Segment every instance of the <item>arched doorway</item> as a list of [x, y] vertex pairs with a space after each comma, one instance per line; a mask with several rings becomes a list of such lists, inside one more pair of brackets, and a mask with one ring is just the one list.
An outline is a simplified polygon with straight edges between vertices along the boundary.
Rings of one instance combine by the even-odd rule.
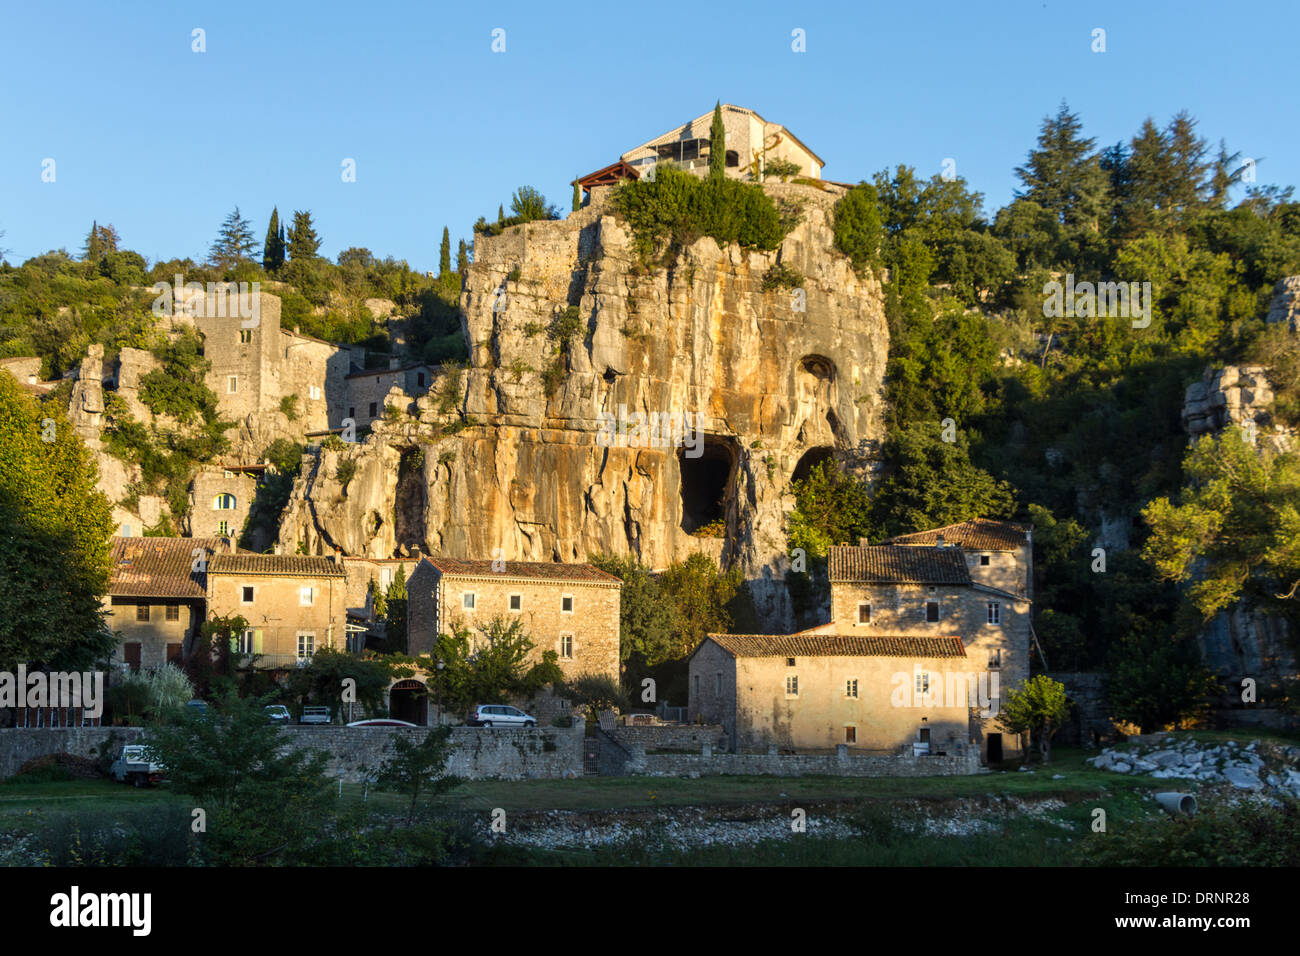
[[429, 706], [427, 688], [420, 680], [406, 679], [395, 682], [390, 689], [389, 714], [393, 719], [403, 720], [421, 726], [428, 726]]

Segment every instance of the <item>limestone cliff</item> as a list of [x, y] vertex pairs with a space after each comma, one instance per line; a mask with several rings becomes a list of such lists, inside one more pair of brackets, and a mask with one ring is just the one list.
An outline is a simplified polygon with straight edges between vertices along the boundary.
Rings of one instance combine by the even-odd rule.
[[[833, 248], [830, 215], [838, 190], [775, 184], [769, 191], [803, 207], [802, 219], [775, 253], [752, 252], [702, 239], [684, 248], [668, 268], [640, 268], [628, 231], [601, 201], [560, 221], [531, 223], [477, 239], [460, 309], [472, 360], [464, 374], [446, 375], [399, 420], [377, 422], [364, 444], [321, 450], [305, 469], [282, 520], [281, 547], [382, 556], [420, 551], [462, 557], [578, 561], [598, 552], [632, 553], [656, 568], [701, 550], [744, 570], [765, 624], [776, 629], [790, 625], [782, 572], [787, 565], [784, 528], [791, 476], [830, 455], [858, 468], [870, 461], [883, 434], [882, 380], [889, 345], [879, 282], [858, 276]], [[699, 427], [698, 453], [653, 442], [608, 440], [621, 406], [636, 429], [635, 412]], [[762, 290], [764, 275], [778, 262], [803, 274], [803, 289]], [[565, 349], [553, 334], [560, 319], [574, 320], [578, 329]]]

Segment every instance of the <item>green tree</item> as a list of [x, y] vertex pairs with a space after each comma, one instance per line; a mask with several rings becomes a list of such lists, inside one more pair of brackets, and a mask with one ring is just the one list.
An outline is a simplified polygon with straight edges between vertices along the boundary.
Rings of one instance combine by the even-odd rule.
[[233, 212], [226, 217], [210, 250], [210, 259], [217, 268], [224, 271], [250, 261], [255, 251], [255, 240], [251, 222], [242, 216], [237, 205]]
[[879, 263], [883, 230], [876, 188], [870, 184], [860, 183], [848, 191], [835, 205], [833, 233], [835, 247], [850, 259], [856, 271], [860, 272]]
[[542, 193], [533, 187], [525, 185], [518, 188], [513, 194], [511, 206], [512, 218], [515, 223], [524, 223], [539, 220], [558, 218], [558, 212], [554, 207], [548, 204]]
[[468, 271], [469, 261], [467, 246], [463, 239], [458, 241], [457, 262], [457, 271], [463, 278]]
[[263, 261], [263, 268], [268, 272], [274, 272], [284, 265], [285, 258], [285, 246], [283, 229], [278, 217], [278, 206], [273, 208], [264, 242]]
[[715, 105], [715, 111], [712, 119], [710, 133], [710, 145], [709, 178], [713, 180], [721, 180], [725, 178], [725, 126], [720, 107], [720, 100]]
[[379, 767], [376, 776], [376, 783], [379, 788], [411, 795], [406, 825], [411, 827], [421, 794], [434, 797], [453, 789], [463, 783], [461, 779], [446, 773], [446, 764], [454, 749], [451, 740], [451, 728], [446, 726], [433, 729], [417, 744], [404, 735], [393, 735], [391, 743], [391, 752]]
[[14, 671], [18, 664], [63, 670], [82, 669], [107, 656], [115, 642], [104, 623], [101, 602], [108, 585], [110, 535], [113, 527], [109, 502], [97, 487], [97, 471], [94, 461], [59, 408], [51, 405], [39, 409], [11, 374], [0, 374], [0, 547], [0, 669]]
[[1173, 725], [1178, 726], [1205, 716], [1216, 684], [1214, 677], [1203, 665], [1195, 639], [1192, 635], [1172, 633], [1170, 628], [1146, 627], [1122, 636], [1112, 648], [1107, 659], [1107, 696], [1114, 718], [1137, 724], [1144, 734]]
[[582, 207], [582, 188], [575, 178], [573, 185], [573, 192], [571, 206], [571, 211], [576, 212]]
[[385, 597], [386, 613], [386, 625], [384, 650], [391, 652], [406, 652], [408, 645], [408, 620], [407, 616], [408, 598], [404, 563], [400, 563], [388, 588]]
[[1070, 232], [1099, 231], [1106, 206], [1108, 183], [1095, 150], [1095, 140], [1081, 136], [1082, 124], [1077, 115], [1070, 112], [1063, 101], [1056, 114], [1043, 120], [1035, 149], [1030, 151], [1026, 164], [1015, 171], [1023, 186], [1017, 196], [1035, 203], [1055, 215], [1060, 223]]
[[288, 239], [288, 252], [290, 260], [297, 263], [307, 263], [316, 259], [321, 241], [314, 227], [310, 211], [295, 211]]
[[451, 265], [450, 254], [450, 244], [448, 227], [444, 226], [440, 247], [439, 262], [439, 276], [446, 275], [450, 270]]
[[1070, 708], [1064, 685], [1043, 675], [1038, 675], [1021, 682], [1018, 686], [1007, 691], [1002, 700], [998, 715], [999, 724], [1007, 731], [1017, 734], [1029, 733], [1032, 742], [1036, 736], [1043, 764], [1050, 763], [1051, 739], [1068, 717]]
[[293, 670], [289, 675], [286, 685], [286, 693], [302, 705], [310, 703], [329, 706], [332, 720], [349, 715], [349, 708], [344, 700], [345, 692], [351, 689], [355, 702], [364, 711], [382, 713], [386, 711], [387, 697], [391, 674], [389, 666], [382, 659], [367, 659], [327, 646], [317, 650], [307, 665]]

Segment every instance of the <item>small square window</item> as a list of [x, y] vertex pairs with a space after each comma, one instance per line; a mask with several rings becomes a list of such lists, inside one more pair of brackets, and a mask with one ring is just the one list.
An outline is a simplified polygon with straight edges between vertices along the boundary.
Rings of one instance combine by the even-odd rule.
[[572, 596], [568, 595], [564, 595], [562, 598], [562, 613], [573, 613], [574, 607], [574, 600]]
[[560, 659], [573, 660], [573, 634], [562, 634], [560, 637]]
[[796, 659], [792, 657], [786, 659], [787, 666], [792, 667], [796, 666]]
[[425, 375], [422, 371], [417, 374], [417, 387], [422, 388], [425, 386]]
[[990, 670], [1000, 669], [1001, 665], [1001, 649], [996, 649], [990, 652], [989, 657], [988, 666]]
[[136, 605], [136, 620], [139, 622], [148, 622], [150, 619], [150, 607], [147, 605]]
[[251, 329], [240, 329], [239, 334], [239, 342], [242, 344], [246, 344], [251, 343], [252, 335]]
[[987, 554], [981, 554], [980, 557], [980, 566], [990, 566], [991, 556]]
[[798, 679], [797, 675], [790, 675], [786, 677], [785, 686], [785, 693], [787, 697], [794, 697], [798, 696]]
[[859, 695], [859, 683], [858, 679], [855, 678], [851, 679], [847, 679], [845, 695], [848, 698], [857, 699]]
[[845, 744], [852, 744], [856, 743], [856, 726], [847, 726], [845, 729]]
[[522, 594], [509, 594], [509, 609], [512, 611], [521, 611], [522, 607]]
[[300, 587], [300, 606], [312, 606], [314, 602], [314, 595], [313, 588], [309, 587]]
[[925, 694], [929, 692], [930, 688], [930, 676], [928, 672], [918, 671], [914, 674], [915, 680], [915, 694]]
[[356, 415], [355, 408], [354, 406], [350, 406], [348, 410], [348, 417], [354, 419]]
[[221, 520], [218, 527], [219, 535], [223, 537], [228, 537], [230, 533], [229, 530], [229, 522], [226, 520]]
[[925, 607], [926, 619], [926, 623], [937, 623], [940, 619], [938, 602], [927, 602]]
[[241, 591], [241, 603], [246, 604], [250, 604], [254, 602], [254, 586], [242, 586]]
[[464, 610], [474, 610], [476, 606], [476, 594], [473, 592], [467, 592], [462, 595], [462, 605]]
[[174, 622], [179, 620], [179, 605], [175, 604], [168, 604], [165, 608], [165, 620]]

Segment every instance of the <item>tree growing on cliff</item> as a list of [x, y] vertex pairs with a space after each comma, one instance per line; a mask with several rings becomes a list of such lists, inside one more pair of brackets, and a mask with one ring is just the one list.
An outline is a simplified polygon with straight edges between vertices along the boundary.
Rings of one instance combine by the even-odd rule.
[[19, 663], [62, 670], [82, 669], [105, 657], [115, 644], [104, 623], [100, 602], [108, 584], [111, 519], [109, 502], [97, 487], [97, 470], [93, 460], [61, 411], [52, 405], [39, 409], [11, 374], [0, 373], [0, 536], [0, 669], [13, 671]]
[[469, 256], [466, 243], [463, 239], [458, 241], [457, 262], [457, 271], [463, 278], [468, 271], [469, 261]]
[[720, 180], [725, 178], [725, 153], [726, 149], [725, 134], [725, 127], [719, 100], [715, 104], [715, 111], [712, 119], [710, 133], [710, 145], [709, 178], [713, 180]]
[[834, 206], [833, 234], [835, 247], [850, 259], [855, 270], [860, 273], [868, 268], [878, 264], [883, 233], [877, 191], [871, 184], [860, 183], [848, 191]]

